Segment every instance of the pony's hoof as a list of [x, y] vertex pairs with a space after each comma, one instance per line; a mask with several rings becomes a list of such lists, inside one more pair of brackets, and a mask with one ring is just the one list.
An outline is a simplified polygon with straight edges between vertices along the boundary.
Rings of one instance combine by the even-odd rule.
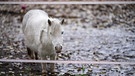
[[47, 74], [47, 71], [43, 70], [42, 73], [43, 74]]

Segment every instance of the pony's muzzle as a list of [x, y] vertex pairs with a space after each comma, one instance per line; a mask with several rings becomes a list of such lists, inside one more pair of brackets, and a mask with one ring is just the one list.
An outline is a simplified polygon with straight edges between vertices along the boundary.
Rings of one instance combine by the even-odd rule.
[[60, 53], [62, 50], [62, 46], [60, 45], [58, 45], [55, 47], [56, 53]]

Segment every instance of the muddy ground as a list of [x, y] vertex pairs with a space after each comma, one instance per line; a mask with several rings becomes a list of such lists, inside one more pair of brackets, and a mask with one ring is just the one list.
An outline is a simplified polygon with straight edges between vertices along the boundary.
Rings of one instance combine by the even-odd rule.
[[[30, 10], [31, 9], [41, 9], [46, 11], [49, 15], [49, 16], [58, 18], [63, 19], [63, 17], [66, 21], [63, 27], [64, 29], [64, 33], [63, 35], [64, 39], [63, 50], [59, 55], [58, 61], [59, 60], [78, 60], [83, 61], [81, 60], [98, 61], [114, 61], [131, 62], [135, 62], [135, 23], [135, 5], [26, 5], [26, 11]], [[23, 35], [21, 29], [21, 19], [24, 13], [20, 13], [22, 5], [0, 5], [0, 58], [3, 59], [29, 59], [27, 54], [26, 49], [24, 42]], [[78, 64], [56, 64], [57, 76], [61, 75], [62, 76], [82, 76], [80, 75], [87, 76], [135, 76], [135, 65], [104, 65], [88, 64], [84, 65]], [[0, 62], [0, 76], [21, 76], [38, 75], [42, 75], [41, 70], [41, 65], [39, 64], [25, 63], [8, 63]]]

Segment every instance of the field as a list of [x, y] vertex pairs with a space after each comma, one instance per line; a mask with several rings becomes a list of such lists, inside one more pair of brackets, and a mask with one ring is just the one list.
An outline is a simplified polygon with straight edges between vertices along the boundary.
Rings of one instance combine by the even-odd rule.
[[[49, 14], [49, 16], [61, 19], [65, 19], [65, 22], [63, 26], [64, 30], [63, 39], [64, 37], [63, 51], [59, 54], [58, 59], [59, 60], [77, 60], [84, 61], [82, 60], [95, 61], [112, 61], [131, 62], [135, 62], [135, 9], [135, 5], [129, 4], [131, 5], [127, 5], [123, 4], [124, 5], [25, 5], [26, 7], [26, 11], [27, 11], [31, 9], [41, 9], [45, 11]], [[4, 5], [0, 5], [0, 55], [0, 59], [29, 59], [24, 42], [24, 37], [22, 33], [21, 27], [22, 27], [21, 21], [23, 16], [26, 12], [22, 13], [21, 10], [21, 6], [23, 5], [6, 5], [2, 4]], [[56, 69], [57, 70], [57, 74], [55, 75], [68, 76], [122, 76], [135, 76], [135, 65], [102, 65], [90, 64], [82, 65], [78, 63], [79, 64], [56, 64], [55, 70]], [[13, 76], [21, 76], [38, 75], [42, 75], [41, 70], [41, 66], [40, 64], [32, 63], [8, 63], [0, 62], [0, 76], [10, 75]]]

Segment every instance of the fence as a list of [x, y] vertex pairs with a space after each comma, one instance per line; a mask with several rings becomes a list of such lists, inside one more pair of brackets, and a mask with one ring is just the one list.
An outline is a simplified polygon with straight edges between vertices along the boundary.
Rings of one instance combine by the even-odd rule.
[[67, 61], [53, 60], [22, 60], [18, 59], [20, 60], [10, 59], [0, 59], [0, 62], [19, 62], [23, 63], [21, 62], [26, 63], [59, 63], [70, 64], [68, 63], [77, 64], [125, 64], [123, 65], [127, 64], [134, 65], [135, 63], [135, 62], [118, 62], [104, 61], [69, 61], [71, 60]]
[[61, 2], [59, 1], [47, 2], [19, 2], [7, 1], [9, 2], [4, 1], [0, 1], [0, 4], [135, 4], [135, 1], [71, 1], [63, 2], [65, 1]]
[[[67, 61], [53, 60], [22, 60], [8, 59], [0, 59], [0, 62], [19, 62], [23, 63], [21, 62], [26, 63], [62, 63], [67, 64], [71, 63], [76, 64], [129, 64], [134, 65], [135, 63], [135, 62], [118, 62], [104, 61]], [[103, 2], [99, 1], [86, 1], [82, 2], [76, 1], [60, 2], [12, 2], [0, 1], [0, 4], [135, 4], [135, 1], [101, 1]]]

